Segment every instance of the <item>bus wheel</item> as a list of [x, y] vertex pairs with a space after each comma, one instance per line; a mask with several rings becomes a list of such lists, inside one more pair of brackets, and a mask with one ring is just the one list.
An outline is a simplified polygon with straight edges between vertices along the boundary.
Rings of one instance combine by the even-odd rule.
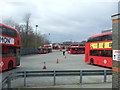
[[94, 63], [94, 59], [91, 58], [90, 60], [90, 64], [93, 65]]
[[10, 61], [8, 64], [8, 70], [14, 69], [13, 68], [13, 61]]

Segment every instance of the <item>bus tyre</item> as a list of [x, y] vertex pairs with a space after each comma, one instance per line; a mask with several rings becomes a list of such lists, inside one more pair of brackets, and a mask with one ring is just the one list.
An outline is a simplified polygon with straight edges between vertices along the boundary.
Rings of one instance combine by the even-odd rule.
[[13, 69], [13, 62], [11, 60], [8, 64], [8, 70], [9, 70]]
[[90, 59], [90, 64], [93, 65], [94, 63], [94, 59]]

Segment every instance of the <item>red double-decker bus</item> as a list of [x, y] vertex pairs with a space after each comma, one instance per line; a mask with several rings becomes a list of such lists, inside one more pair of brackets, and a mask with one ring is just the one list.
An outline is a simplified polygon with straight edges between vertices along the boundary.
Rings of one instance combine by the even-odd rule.
[[84, 47], [86, 45], [83, 43], [76, 43], [74, 44], [69, 45], [72, 46], [79, 46]]
[[46, 54], [48, 52], [42, 48], [38, 48], [38, 52], [36, 53], [41, 54]]
[[71, 44], [68, 48], [67, 50], [69, 54], [84, 54], [85, 52], [85, 44], [81, 43], [77, 43], [75, 44]]
[[53, 45], [53, 49], [57, 50], [61, 50], [65, 49], [65, 46], [61, 45]]
[[20, 65], [20, 49], [21, 43], [20, 36], [17, 30], [8, 26], [1, 24], [0, 25], [0, 48], [1, 52], [0, 50], [1, 55], [0, 60], [0, 71], [7, 70], [11, 70], [9, 69], [15, 68], [15, 67]]
[[45, 44], [47, 45], [45, 45], [42, 47], [44, 51], [47, 51], [47, 53], [52, 52], [52, 48], [51, 45]]
[[53, 45], [53, 49], [57, 50], [61, 47], [59, 45]]
[[112, 32], [108, 32], [106, 33], [105, 33], [97, 35], [92, 36], [88, 38], [85, 49], [85, 58], [84, 62], [87, 63], [99, 65], [108, 67], [112, 67]]

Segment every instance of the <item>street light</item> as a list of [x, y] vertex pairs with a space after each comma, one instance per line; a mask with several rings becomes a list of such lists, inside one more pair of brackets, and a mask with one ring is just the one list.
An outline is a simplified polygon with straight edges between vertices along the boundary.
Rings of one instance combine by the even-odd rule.
[[36, 36], [37, 34], [37, 29], [38, 25], [36, 25]]
[[49, 34], [49, 44], [50, 42], [50, 32]]
[[37, 29], [38, 25], [36, 25], [36, 38], [35, 42], [36, 40], [35, 45], [35, 49], [37, 46]]

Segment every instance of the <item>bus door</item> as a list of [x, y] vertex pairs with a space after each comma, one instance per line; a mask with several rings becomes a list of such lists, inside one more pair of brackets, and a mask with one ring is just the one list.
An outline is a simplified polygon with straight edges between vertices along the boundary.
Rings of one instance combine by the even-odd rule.
[[20, 48], [16, 48], [16, 65], [19, 66], [20, 64]]

